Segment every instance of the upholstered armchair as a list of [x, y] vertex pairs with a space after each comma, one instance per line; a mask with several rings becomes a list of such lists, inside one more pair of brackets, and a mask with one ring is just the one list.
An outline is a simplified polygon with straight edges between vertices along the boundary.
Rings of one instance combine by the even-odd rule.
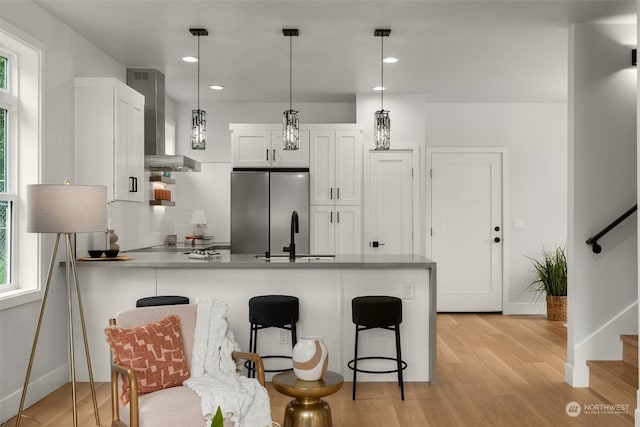
[[[144, 394], [139, 394], [135, 370], [131, 367], [112, 363], [111, 374], [112, 427], [204, 427], [205, 420], [202, 415], [200, 399], [189, 387], [181, 385], [163, 389]], [[169, 316], [174, 315], [178, 316], [180, 320], [184, 353], [189, 369], [191, 367], [197, 310], [197, 306], [193, 304], [147, 307], [138, 308], [118, 313], [115, 319], [110, 319], [110, 325], [125, 328], [129, 328], [159, 321]], [[260, 357], [255, 353], [234, 352], [232, 357], [236, 360], [250, 360], [255, 363], [257, 372], [257, 379], [263, 386], [265, 382], [263, 364]], [[129, 402], [124, 405], [120, 398], [122, 382], [121, 375], [128, 379], [129, 389]]]

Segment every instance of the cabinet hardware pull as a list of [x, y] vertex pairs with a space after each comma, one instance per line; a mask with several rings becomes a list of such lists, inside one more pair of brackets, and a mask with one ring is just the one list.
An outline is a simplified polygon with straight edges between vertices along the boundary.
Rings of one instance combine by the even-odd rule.
[[333, 212], [334, 211], [330, 212], [330, 223], [333, 223]]
[[274, 148], [272, 151], [272, 155], [273, 161], [276, 161], [276, 151]]
[[337, 215], [337, 223], [340, 223], [340, 213], [338, 210]]
[[266, 149], [266, 160], [269, 161], [269, 151], [270, 150]]
[[340, 189], [338, 186], [337, 191], [337, 198], [339, 201], [340, 197]]
[[333, 197], [333, 188], [330, 188], [330, 198], [332, 201]]

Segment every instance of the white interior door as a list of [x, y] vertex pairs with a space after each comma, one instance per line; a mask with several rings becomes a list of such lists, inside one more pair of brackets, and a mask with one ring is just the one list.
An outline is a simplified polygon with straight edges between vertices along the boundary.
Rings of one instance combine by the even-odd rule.
[[488, 311], [502, 311], [503, 212], [502, 201], [503, 176], [502, 171], [502, 153], [490, 152], [431, 152], [431, 258], [438, 264], [437, 311], [467, 312]]
[[413, 254], [413, 210], [414, 206], [413, 187], [413, 152], [409, 150], [397, 150], [381, 151], [369, 150], [368, 186], [369, 232], [366, 252], [373, 254]]

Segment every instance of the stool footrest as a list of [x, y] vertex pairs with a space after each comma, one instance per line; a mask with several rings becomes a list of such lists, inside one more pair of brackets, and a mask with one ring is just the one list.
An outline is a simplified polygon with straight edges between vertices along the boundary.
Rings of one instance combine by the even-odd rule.
[[[393, 373], [398, 372], [398, 369], [389, 370], [385, 371], [381, 370], [367, 370], [356, 368], [353, 366], [356, 361], [369, 360], [388, 360], [392, 361], [396, 363], [398, 362], [397, 358], [385, 357], [358, 357], [360, 358], [350, 360], [347, 364], [348, 368], [353, 371], [374, 374], [380, 374]], [[407, 368], [407, 363], [401, 360], [401, 369], [404, 370]]]

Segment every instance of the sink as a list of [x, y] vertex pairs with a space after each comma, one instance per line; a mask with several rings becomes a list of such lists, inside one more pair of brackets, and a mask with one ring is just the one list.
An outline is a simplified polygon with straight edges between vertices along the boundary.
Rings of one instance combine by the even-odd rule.
[[[331, 260], [335, 259], [335, 255], [296, 255], [296, 261], [301, 260], [307, 261], [322, 260]], [[289, 255], [283, 254], [285, 255], [272, 255], [268, 258], [262, 255], [256, 255], [255, 258], [261, 260], [269, 261], [274, 262], [289, 262]]]
[[296, 257], [304, 260], [331, 260], [335, 259], [335, 255], [302, 255], [304, 256]]

